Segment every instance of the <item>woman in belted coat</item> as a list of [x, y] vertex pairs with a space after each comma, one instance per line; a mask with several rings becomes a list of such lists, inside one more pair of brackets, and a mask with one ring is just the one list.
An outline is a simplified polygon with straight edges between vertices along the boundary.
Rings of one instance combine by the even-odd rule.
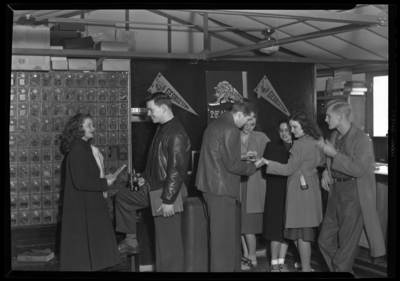
[[[284, 237], [294, 241], [299, 251], [302, 265], [302, 272], [310, 271], [311, 246], [310, 242], [315, 240], [315, 227], [319, 226], [323, 218], [320, 185], [316, 167], [322, 164], [324, 160], [324, 155], [321, 149], [317, 144], [322, 137], [317, 125], [309, 118], [305, 112], [297, 112], [292, 115], [289, 121], [294, 138], [299, 138], [294, 143], [290, 153], [290, 157], [287, 164], [282, 164], [274, 161], [264, 160], [267, 165], [266, 172], [269, 174], [288, 176], [285, 218], [285, 224]], [[302, 177], [305, 184], [301, 184]]]

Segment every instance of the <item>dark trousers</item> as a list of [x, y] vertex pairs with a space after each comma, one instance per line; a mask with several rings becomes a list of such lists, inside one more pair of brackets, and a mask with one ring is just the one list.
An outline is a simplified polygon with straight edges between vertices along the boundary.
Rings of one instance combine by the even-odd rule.
[[233, 198], [225, 196], [219, 196], [207, 193], [202, 193], [207, 206], [207, 212], [209, 217], [210, 241], [210, 272], [228, 272], [241, 271], [241, 240], [240, 236], [241, 228], [241, 206], [239, 202]]
[[333, 188], [331, 196], [328, 200], [327, 208], [318, 241], [319, 247], [331, 272], [353, 272], [352, 267], [359, 248], [359, 243], [364, 224], [358, 195], [357, 184], [355, 181], [341, 183], [337, 182], [330, 187]]
[[[156, 272], [183, 272], [184, 268], [184, 254], [181, 230], [181, 214], [176, 214], [168, 218], [164, 218], [163, 216], [154, 217], [155, 227], [156, 253]], [[133, 192], [128, 189], [120, 189], [117, 194], [115, 203], [116, 221], [116, 231], [119, 232], [131, 234], [136, 234], [136, 211], [143, 208], [150, 206], [149, 197], [149, 186], [144, 184], [138, 192]]]

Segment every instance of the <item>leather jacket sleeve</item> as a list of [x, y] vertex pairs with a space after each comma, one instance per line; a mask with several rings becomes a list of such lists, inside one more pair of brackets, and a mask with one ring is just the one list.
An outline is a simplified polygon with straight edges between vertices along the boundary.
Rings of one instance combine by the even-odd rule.
[[173, 204], [187, 176], [190, 152], [190, 142], [187, 136], [181, 133], [177, 133], [169, 137], [167, 145], [167, 151], [168, 157], [162, 159], [164, 167], [166, 167], [166, 176], [164, 184], [163, 191], [161, 197], [164, 204]]
[[233, 174], [240, 175], [244, 175], [249, 176], [254, 174], [256, 169], [254, 164], [244, 163], [246, 162], [241, 161], [241, 150], [239, 145], [238, 139], [240, 139], [240, 131], [235, 128], [227, 130], [224, 137], [222, 138], [224, 142], [221, 148], [221, 154], [223, 165], [225, 166], [226, 170]]

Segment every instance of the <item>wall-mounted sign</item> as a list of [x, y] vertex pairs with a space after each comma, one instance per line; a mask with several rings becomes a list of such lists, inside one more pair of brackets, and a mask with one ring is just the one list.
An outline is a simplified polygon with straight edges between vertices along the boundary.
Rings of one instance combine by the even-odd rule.
[[159, 73], [148, 90], [152, 94], [156, 92], [162, 92], [169, 96], [174, 104], [196, 115], [198, 115], [182, 97], [178, 92], [165, 78], [161, 73]]
[[290, 116], [290, 114], [270, 82], [266, 76], [264, 75], [263, 79], [262, 79], [258, 85], [254, 90], [258, 95], [258, 97], [262, 96], [265, 99], [288, 116]]
[[208, 119], [208, 123], [209, 123], [220, 116], [225, 112], [231, 109], [233, 103], [240, 101], [244, 98], [247, 98], [247, 72], [233, 71], [206, 71], [206, 86]]

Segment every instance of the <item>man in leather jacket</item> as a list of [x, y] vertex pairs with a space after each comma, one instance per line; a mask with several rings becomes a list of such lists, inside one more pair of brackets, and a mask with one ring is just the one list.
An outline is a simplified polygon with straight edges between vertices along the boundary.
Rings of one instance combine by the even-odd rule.
[[120, 189], [116, 196], [116, 231], [128, 234], [118, 247], [120, 252], [137, 253], [139, 245], [136, 240], [136, 210], [150, 206], [149, 191], [163, 189], [161, 196], [162, 202], [161, 207], [163, 215], [154, 217], [156, 237], [156, 272], [163, 272], [167, 271], [180, 272], [184, 270], [184, 256], [181, 232], [181, 213], [174, 213], [173, 205], [180, 191], [182, 197], [188, 196], [184, 181], [187, 175], [191, 143], [184, 128], [173, 114], [171, 107], [172, 103], [169, 97], [163, 93], [158, 92], [151, 95], [147, 100], [148, 115], [154, 123], [159, 123], [157, 130], [151, 145], [143, 178], [139, 178], [139, 184], [140, 188], [138, 192], [133, 192], [128, 189]]
[[241, 270], [240, 261], [240, 230], [241, 232], [240, 221], [240, 176], [243, 175], [249, 176], [254, 174], [257, 167], [261, 164], [260, 160], [253, 163], [246, 163], [241, 160], [240, 127], [242, 127], [255, 116], [255, 109], [253, 104], [249, 102], [241, 102], [233, 105], [232, 110], [226, 112], [217, 119], [210, 123], [204, 133], [202, 146], [199, 161], [196, 179], [196, 183], [197, 189], [203, 192], [203, 196], [207, 206], [207, 211], [210, 221], [210, 267], [211, 272], [232, 272]]

